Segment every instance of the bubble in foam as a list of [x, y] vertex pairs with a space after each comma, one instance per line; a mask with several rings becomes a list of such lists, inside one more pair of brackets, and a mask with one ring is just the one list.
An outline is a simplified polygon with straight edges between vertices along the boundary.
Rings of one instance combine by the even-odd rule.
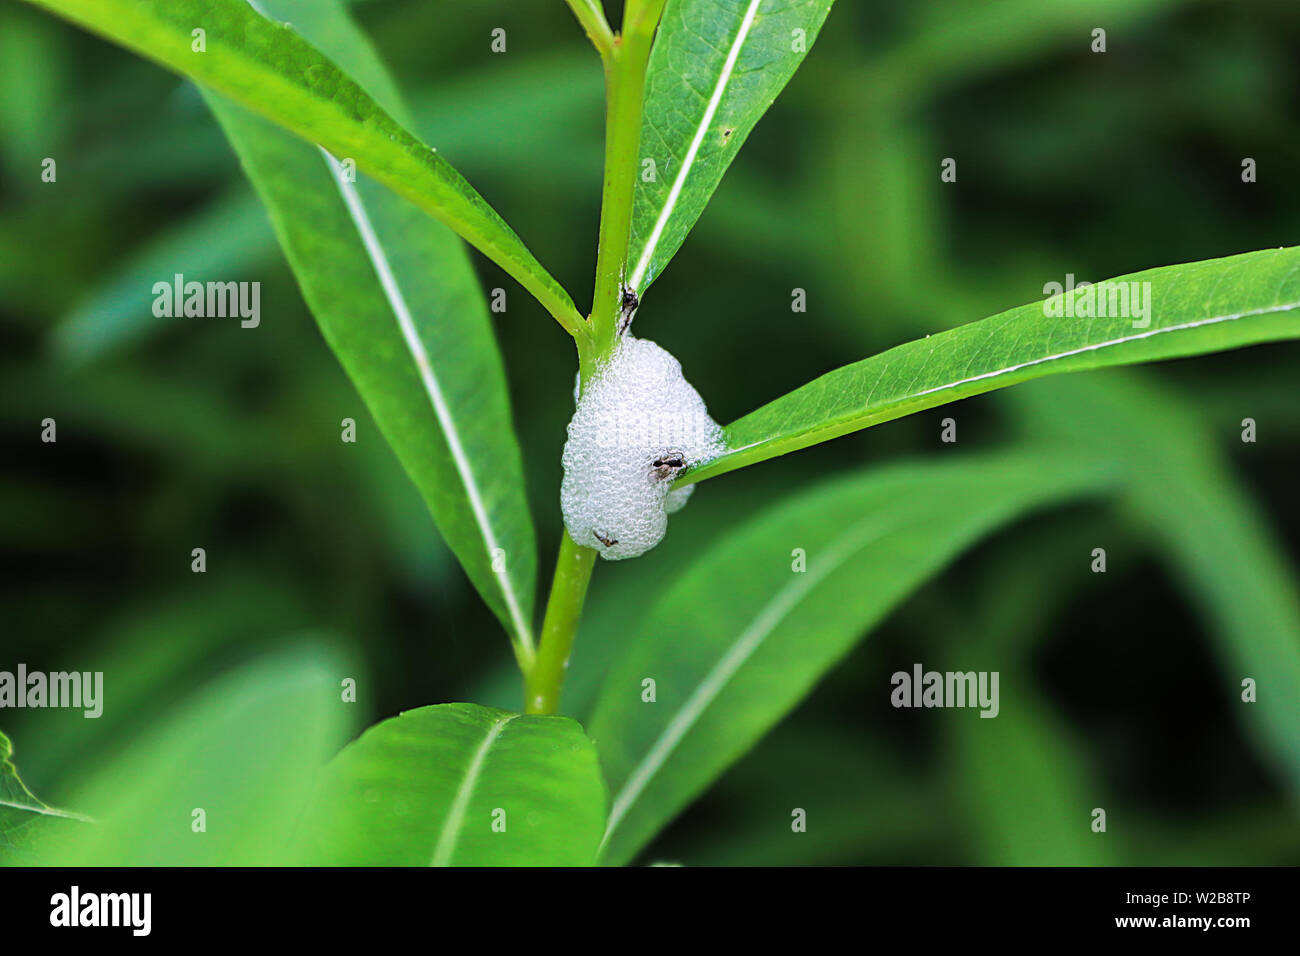
[[724, 451], [721, 429], [709, 416], [704, 401], [683, 376], [680, 364], [671, 354], [652, 342], [627, 335], [620, 340], [608, 361], [597, 370], [578, 399], [562, 458], [564, 473], [561, 491], [561, 506], [566, 529], [577, 544], [597, 548], [605, 559], [616, 560], [639, 556], [659, 543], [667, 529], [667, 515], [679, 511], [694, 490], [694, 485], [672, 490], [673, 479], [688, 467], [708, 461]]

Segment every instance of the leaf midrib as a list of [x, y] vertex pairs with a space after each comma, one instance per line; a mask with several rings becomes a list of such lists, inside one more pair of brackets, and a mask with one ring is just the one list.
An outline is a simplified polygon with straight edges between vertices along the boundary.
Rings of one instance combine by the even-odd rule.
[[491, 747], [504, 731], [505, 726], [520, 715], [514, 714], [499, 718], [489, 730], [467, 768], [442, 828], [429, 865], [436, 867], [448, 867], [457, 844], [469, 803]]
[[[623, 818], [671, 755], [685, 735], [755, 651], [809, 593], [864, 548], [901, 525], [903, 518], [872, 516], [852, 527], [835, 539], [824, 557], [806, 572], [778, 591], [762, 608], [695, 688], [629, 775], [611, 804], [609, 819], [598, 853], [602, 853]], [[770, 622], [762, 622], [776, 614]]]
[[[115, 18], [110, 25], [90, 0], [28, 0], [231, 99], [303, 139], [316, 143], [317, 138], [301, 115], [291, 117], [265, 105], [279, 100], [300, 101], [307, 113], [319, 119], [329, 116], [330, 149], [355, 157], [359, 168], [449, 227], [514, 278], [541, 303], [572, 336], [587, 335], [586, 324], [564, 287], [545, 269], [509, 225], [455, 169], [390, 114], [360, 84], [309, 43], [303, 43], [338, 73], [339, 78], [374, 105], [374, 120], [357, 121], [334, 97], [320, 98], [238, 46], [226, 48], [223, 54], [244, 80], [237, 83], [231, 76], [187, 67], [192, 53], [176, 49], [171, 23], [135, 9], [133, 4], [114, 5]], [[271, 25], [279, 23], [251, 3], [248, 9]], [[382, 157], [394, 168], [388, 168], [375, 157]], [[258, 97], [249, 93], [256, 86]]]
[[[697, 473], [686, 472], [679, 480], [679, 484], [695, 483], [721, 475], [753, 462], [737, 460], [745, 453], [770, 446], [787, 447], [792, 451], [897, 417], [894, 413], [918, 404], [927, 408], [925, 401], [929, 396], [982, 381], [992, 382], [1020, 371], [1078, 355], [1123, 345], [1171, 332], [1183, 331], [1263, 315], [1289, 312], [1300, 308], [1300, 300], [1262, 308], [1209, 317], [1141, 332], [1048, 355], [900, 396], [873, 408], [867, 404], [798, 431], [783, 432], [743, 444], [730, 446], [724, 454], [702, 466]], [[851, 365], [832, 371], [725, 426], [724, 433], [737, 429], [755, 416], [768, 412], [773, 405], [840, 373]], [[971, 395], [993, 390], [997, 385], [971, 391]], [[912, 342], [898, 347], [905, 348]]]
[[[489, 563], [499, 546], [470, 463], [460, 440], [458, 427], [452, 416], [430, 359], [421, 340], [402, 291], [378, 236], [375, 232], [356, 187], [343, 176], [337, 160], [323, 147], [318, 147], [339, 190], [399, 326], [402, 336], [442, 430], [450, 453], [484, 542]], [[505, 601], [519, 641], [531, 653], [533, 643], [530, 625], [526, 621], [508, 572], [493, 574]]]
[[43, 804], [24, 804], [5, 799], [0, 799], [0, 807], [33, 813], [38, 815], [75, 820], [82, 822], [93, 822], [92, 818], [85, 815], [69, 811], [60, 810]]
[[639, 292], [644, 290], [644, 280], [654, 253], [680, 196], [706, 134], [712, 122], [730, 79], [744, 43], [752, 26], [762, 0], [751, 0], [750, 4], [734, 39], [702, 118], [658, 218], [647, 240], [642, 254], [631, 275], [630, 285]]

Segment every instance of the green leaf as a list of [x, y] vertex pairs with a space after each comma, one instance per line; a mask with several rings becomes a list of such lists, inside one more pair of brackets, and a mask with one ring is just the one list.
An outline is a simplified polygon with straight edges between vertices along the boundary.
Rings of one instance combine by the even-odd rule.
[[[1107, 477], [1094, 466], [1082, 468], [1067, 457], [1047, 454], [891, 468], [829, 482], [803, 493], [736, 530], [692, 563], [663, 595], [647, 618], [628, 622], [624, 655], [612, 665], [590, 724], [613, 795], [603, 860], [624, 863], [657, 831], [799, 701], [825, 671], [915, 588], [985, 533], [1035, 507], [1100, 488]], [[656, 681], [657, 702], [642, 702], [642, 680]], [[801, 549], [807, 570], [795, 571]]]
[[[423, 496], [443, 536], [484, 599], [511, 634], [519, 654], [529, 655], [536, 579], [535, 535], [525, 496], [521, 456], [511, 419], [506, 379], [484, 299], [465, 250], [453, 234], [393, 194], [363, 178], [351, 183], [333, 158], [218, 95], [205, 94], [265, 205], [315, 319], [382, 431]], [[270, 10], [291, 14], [296, 29], [337, 47], [371, 88], [387, 90], [386, 101], [397, 98], [386, 73], [338, 2], [290, 3], [265, 1]]]
[[[1038, 435], [1065, 442], [1085, 453], [1123, 463], [1126, 514], [1152, 537], [1190, 600], [1206, 618], [1220, 667], [1221, 692], [1250, 732], [1248, 737], [1295, 794], [1300, 792], [1300, 710], [1300, 595], [1294, 566], [1269, 521], [1236, 480], [1215, 445], [1239, 438], [1239, 421], [1229, 420], [1218, 435], [1178, 394], [1135, 375], [1110, 374], [1101, 379], [1065, 380], [1019, 392], [1015, 407]], [[1257, 701], [1242, 703], [1242, 678], [1256, 680]], [[1067, 411], [1086, 407], [1086, 418]]]
[[968, 841], [973, 845], [973, 858], [983, 865], [1012, 866], [1090, 866], [1115, 864], [1115, 847], [1090, 830], [1092, 808], [1106, 804], [1106, 790], [1100, 789], [1079, 755], [1082, 748], [1061, 719], [1034, 689], [1033, 678], [1017, 663], [1000, 664], [1002, 687], [1017, 687], [1016, 694], [1005, 694], [996, 720], [949, 720], [947, 729], [954, 766], [966, 804]]
[[[717, 781], [708, 797], [709, 803], [726, 807], [727, 822], [691, 832], [690, 841], [679, 848], [666, 840], [662, 851], [689, 866], [834, 866], [898, 860], [927, 863], [933, 859], [917, 857], [928, 846], [959, 847], [961, 843], [949, 794], [941, 783], [870, 739], [841, 726], [811, 722], [801, 725], [797, 714], [773, 729], [755, 748]], [[805, 809], [810, 826], [800, 833], [773, 821], [789, 820], [792, 808]]]
[[995, 720], [942, 720], [950, 757], [942, 766], [953, 782], [950, 789], [963, 805], [953, 809], [963, 835], [948, 844], [982, 865], [1112, 865], [1121, 861], [1121, 849], [1091, 831], [1091, 811], [1098, 806], [1111, 806], [1112, 792], [1091, 765], [1089, 740], [1079, 738], [1044, 693], [1032, 665], [1040, 640], [1052, 633], [1052, 621], [1078, 586], [1078, 576], [1062, 572], [1062, 567], [1077, 567], [1079, 554], [1087, 555], [1102, 530], [1094, 511], [1070, 526], [1078, 531], [1063, 532], [1059, 523], [1017, 537], [1014, 547], [981, 566], [967, 593], [975, 597], [928, 603], [932, 629], [942, 629], [948, 645], [961, 654], [976, 653], [1000, 673], [1000, 709]]
[[290, 839], [310, 801], [316, 774], [350, 729], [351, 705], [342, 701], [340, 681], [356, 671], [349, 663], [315, 643], [303, 642], [233, 670], [208, 684], [116, 753], [90, 768], [74, 792], [73, 805], [88, 810], [97, 824], [41, 842], [40, 863], [70, 866], [286, 865], [296, 862]]
[[85, 817], [52, 808], [34, 796], [22, 781], [11, 759], [13, 748], [8, 738], [0, 732], [0, 863], [7, 864], [23, 861], [25, 854], [57, 820], [87, 822]]
[[[601, 118], [604, 108], [604, 82], [600, 71], [592, 69], [590, 51], [577, 46], [492, 57], [475, 68], [444, 77], [431, 89], [411, 92], [409, 99], [417, 130], [436, 131], [440, 151], [460, 165], [500, 180], [503, 189], [530, 191], [538, 181], [546, 181], [553, 196], [587, 196], [601, 175], [603, 156]], [[520, 178], [520, 156], [528, 156], [529, 179]], [[512, 149], [501, 149], [501, 132], [509, 128]]]
[[[269, 21], [243, 0], [28, 0], [234, 100], [341, 159], [352, 158], [359, 168], [455, 230], [531, 292], [572, 335], [584, 335], [586, 326], [567, 293], [536, 260], [515, 233], [453, 167], [399, 123], [372, 98], [373, 89], [364, 88], [300, 36], [293, 25]], [[198, 52], [195, 30], [203, 30], [204, 51]], [[304, 3], [298, 10], [305, 15], [312, 5]]]
[[747, 136], [792, 76], [814, 42], [833, 0], [669, 0], [655, 39], [647, 73], [639, 156], [655, 163], [655, 180], [646, 183], [644, 172], [636, 181], [629, 260], [629, 283], [639, 294], [659, 275], [690, 232]]
[[320, 863], [344, 865], [524, 866], [592, 865], [605, 820], [606, 793], [593, 745], [576, 721], [556, 716], [524, 716], [471, 704], [424, 706], [372, 727], [339, 755], [326, 770], [307, 836]]
[[1149, 283], [1147, 327], [1134, 327], [1135, 318], [1048, 316], [1045, 309], [1061, 305], [1069, 294], [1026, 305], [974, 323], [908, 343], [862, 361], [834, 370], [741, 418], [724, 429], [729, 451], [684, 479], [695, 482], [906, 415], [1044, 375], [1193, 355], [1300, 336], [1300, 248], [1292, 247], [1150, 270], [1102, 282], [1086, 291], [1108, 302], [1130, 283]]
[[1040, 646], [1053, 630], [1053, 622], [1077, 590], [1078, 576], [1061, 570], [1078, 567], [1078, 555], [1087, 555], [1100, 535], [1117, 544], [1104, 516], [1093, 510], [1064, 527], [1058, 521], [1018, 536], [1014, 546], [981, 565], [976, 579], [958, 601], [928, 603], [933, 628], [944, 631], [948, 647], [980, 655], [1001, 673], [1001, 706], [996, 720], [944, 720], [948, 758], [942, 766], [961, 805], [949, 810], [961, 833], [947, 842], [971, 862], [998, 865], [1111, 865], [1142, 860], [1091, 832], [1091, 810], [1098, 805], [1110, 807], [1114, 794], [1094, 765], [1095, 740], [1081, 739], [1044, 692], [1034, 666]]
[[1111, 35], [1134, 35], [1148, 20], [1187, 4], [1187, 0], [1059, 0], [1047, 5], [1034, 0], [989, 0], [973, 5], [960, 0], [949, 0], [909, 8], [905, 34], [880, 51], [863, 73], [849, 87], [879, 91], [892, 102], [910, 110], [923, 97], [931, 97], [964, 83], [975, 84], [981, 76], [999, 70], [1008, 71], [1022, 62], [1063, 48], [1066, 53], [1089, 48], [1092, 29], [1103, 24]]
[[242, 184], [194, 216], [183, 220], [150, 240], [109, 273], [92, 294], [54, 328], [51, 338], [56, 354], [74, 365], [102, 358], [152, 333], [175, 326], [172, 320], [156, 317], [151, 310], [153, 283], [178, 273], [193, 277], [207, 276], [234, 279], [265, 259], [275, 243], [258, 199]]

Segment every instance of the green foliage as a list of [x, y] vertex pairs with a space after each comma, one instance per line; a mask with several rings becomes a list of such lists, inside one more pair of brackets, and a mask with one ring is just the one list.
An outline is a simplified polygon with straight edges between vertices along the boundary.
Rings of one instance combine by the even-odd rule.
[[75, 866], [282, 865], [296, 861], [290, 840], [308, 803], [316, 773], [337, 742], [350, 728], [339, 679], [347, 670], [338, 657], [314, 642], [306, 642], [270, 655], [212, 681], [88, 775], [72, 797], [75, 806], [89, 810], [96, 824], [52, 837], [41, 847], [41, 863]]
[[[266, 20], [244, 0], [29, 0], [128, 47], [240, 103], [342, 159], [353, 158], [359, 168], [443, 222], [500, 265], [543, 302], [572, 334], [578, 334], [581, 321], [566, 292], [543, 268], [504, 221], [450, 164], [391, 117], [357, 82], [295, 33], [290, 25]], [[204, 30], [202, 51], [196, 50], [195, 30]]]
[[[650, 836], [789, 710], [852, 645], [910, 592], [982, 535], [1030, 509], [1104, 487], [1104, 475], [1070, 462], [1038, 457], [876, 470], [809, 489], [732, 533], [692, 562], [662, 595], [652, 613], [623, 638], [625, 649], [608, 674], [589, 727], [599, 747], [613, 796], [604, 858], [613, 863], [626, 863]], [[693, 619], [691, 611], [717, 592], [729, 595], [706, 619]], [[642, 695], [646, 679], [655, 681], [655, 701], [648, 704]], [[690, 620], [688, 638], [664, 640]]]
[[[1243, 678], [1252, 678], [1261, 688], [1256, 703], [1245, 708], [1242, 716], [1256, 729], [1251, 738], [1285, 778], [1291, 791], [1300, 794], [1300, 755], [1296, 748], [1296, 701], [1300, 701], [1300, 591], [1277, 538], [1215, 450], [1214, 437], [1181, 398], [1137, 377], [1107, 377], [1101, 380], [1085, 378], [1055, 383], [1053, 388], [1025, 390], [1016, 396], [1016, 410], [1036, 434], [1091, 451], [1095, 458], [1122, 461], [1125, 474], [1123, 503], [1131, 521], [1147, 534], [1180, 581], [1188, 599], [1209, 621], [1216, 652], [1223, 665], [1219, 694], [1236, 707], [1241, 700]], [[1085, 428], [1071, 410], [1086, 406], [1091, 424]]]
[[58, 354], [72, 364], [87, 363], [115, 353], [160, 330], [166, 322], [139, 306], [135, 293], [142, 288], [150, 288], [160, 276], [240, 273], [263, 258], [274, 245], [274, 237], [267, 225], [265, 209], [250, 190], [240, 189], [220, 198], [201, 214], [166, 232], [119, 266], [114, 275], [105, 279], [96, 293], [61, 322], [52, 333], [53, 345]]
[[[831, 372], [725, 427], [728, 452], [691, 474], [687, 480], [702, 480], [876, 424], [964, 398], [1045, 375], [1192, 355], [1300, 336], [1300, 248], [1256, 252], [1219, 260], [1155, 269], [1106, 281], [1054, 300], [1029, 304], [987, 319], [909, 343]], [[1132, 318], [1131, 305], [1120, 311], [1111, 303], [1129, 301], [1128, 292], [1149, 285], [1148, 316]], [[1076, 315], [1075, 303], [1084, 293], [1105, 304], [1106, 315]]]
[[636, 187], [629, 252], [629, 283], [640, 294], [662, 272], [695, 224], [748, 135], [790, 79], [815, 40], [834, 0], [801, 0], [764, 9], [760, 0], [724, 4], [713, 0], [669, 0], [664, 11], [647, 72], [640, 149], [642, 168]]
[[[16, 358], [4, 362], [15, 396], [0, 421], [28, 443], [33, 420], [57, 416], [61, 442], [4, 478], [2, 542], [33, 568], [12, 586], [12, 654], [104, 669], [113, 702], [101, 721], [22, 713], [23, 771], [38, 792], [95, 820], [49, 808], [19, 778], [0, 734], [0, 862], [81, 864], [576, 865], [666, 860], [695, 864], [890, 862], [1037, 864], [1292, 862], [1300, 856], [1295, 812], [1300, 650], [1288, 444], [1295, 441], [1293, 345], [1211, 359], [1208, 354], [1300, 337], [1300, 248], [1284, 248], [1300, 206], [1275, 171], [1300, 145], [1285, 116], [1290, 7], [1269, 8], [1267, 29], [1174, 0], [846, 5], [819, 40], [831, 0], [628, 0], [618, 43], [596, 0], [569, 2], [604, 63], [610, 92], [596, 300], [590, 320], [443, 153], [495, 198], [567, 280], [587, 267], [601, 150], [597, 59], [545, 37], [563, 5], [460, 5], [440, 11], [437, 39], [420, 0], [356, 6], [305, 0], [30, 0], [196, 82], [177, 87], [17, 4], [0, 10], [1, 156], [19, 197], [0, 220], [0, 277]], [[842, 442], [713, 484], [646, 558], [602, 571], [578, 634], [592, 556], [565, 543], [535, 655], [536, 539], [556, 538], [557, 445], [572, 404], [572, 345], [547, 324], [491, 317], [471, 258], [454, 232], [517, 280], [576, 338], [584, 375], [601, 359], [618, 282], [644, 293], [693, 232], [691, 251], [638, 316], [636, 329], [679, 350], [717, 416], [786, 393], [726, 427], [729, 453], [689, 475], [694, 482], [1041, 375], [1196, 356], [1154, 372], [1062, 377], [962, 406], [962, 440], [997, 453], [939, 461], [929, 419], [872, 431], [872, 457], [932, 456], [920, 464], [861, 467], [862, 443]], [[940, 711], [903, 726], [881, 718], [896, 661], [977, 656], [1003, 675], [999, 718]], [[144, 290], [174, 273], [263, 279], [271, 320], [246, 339], [151, 318]], [[1092, 288], [1150, 282], [1150, 320], [1045, 313], [1042, 280], [1072, 271], [1103, 275], [1169, 262]], [[551, 710], [568, 672], [567, 717], [518, 715], [519, 674], [493, 639], [493, 614], [510, 635], [530, 689]], [[1118, 667], [1100, 651], [1120, 620], [1141, 696], [1114, 691]], [[1235, 164], [1246, 141], [1273, 182], [1243, 197]], [[364, 650], [365, 668], [320, 638], [284, 645], [278, 635], [324, 631]], [[207, 545], [213, 571], [178, 583], [176, 556]], [[61, 157], [58, 190], [26, 184], [46, 155]], [[469, 48], [502, 23], [510, 34], [509, 58]], [[1105, 22], [1116, 56], [1088, 57], [1088, 31]], [[1237, 446], [1242, 417], [1257, 417], [1271, 444]], [[961, 181], [940, 185], [933, 167], [942, 155], [961, 155]], [[1083, 557], [1097, 543], [1111, 550], [1109, 574], [1090, 576]], [[258, 196], [254, 205], [217, 142], [223, 132]], [[1090, 811], [1118, 807], [1111, 834], [1089, 832]], [[292, 279], [344, 373], [318, 347]], [[790, 320], [789, 287], [807, 287], [809, 308]], [[361, 438], [341, 448], [337, 422], [351, 415]], [[808, 807], [808, 832], [790, 831], [790, 807]], [[97, 60], [93, 90], [76, 67], [84, 55]], [[1129, 149], [1139, 138], [1155, 160], [1135, 167]], [[1080, 700], [1101, 701], [1119, 732]], [[732, 164], [753, 132], [761, 147]]]
[[[1075, 756], [1079, 748], [1044, 702], [1029, 694], [1018, 694], [994, 721], [954, 721], [950, 734], [950, 755], [967, 797], [967, 814], [979, 845], [979, 857], [994, 866], [1082, 866], [1115, 865], [1115, 848], [1089, 829], [1093, 807], [1108, 805], [1093, 779], [1081, 770]], [[1024, 675], [1003, 670], [1001, 681], [1023, 683]]]
[[308, 858], [320, 863], [343, 865], [477, 866], [592, 865], [605, 820], [605, 787], [592, 744], [574, 721], [558, 716], [525, 716], [469, 704], [446, 704], [415, 709], [371, 728], [330, 763], [322, 778], [321, 791], [304, 838], [314, 846]]
[[[325, 336], [426, 501], [442, 535], [525, 659], [532, 653], [531, 621], [536, 583], [536, 543], [524, 493], [522, 464], [511, 420], [505, 377], [483, 296], [465, 250], [453, 234], [393, 194], [365, 180], [352, 182], [336, 161], [222, 97], [208, 95], [212, 107], [267, 208], [306, 299]], [[329, 50], [337, 45], [340, 63], [354, 50], [356, 75], [401, 114], [392, 83], [339, 3], [271, 3], [267, 12], [291, 18], [296, 30]]]
[[60, 821], [88, 822], [78, 816], [51, 808], [32, 794], [23, 782], [10, 758], [13, 752], [12, 744], [4, 734], [0, 732], [0, 863], [24, 862], [27, 851], [49, 837], [49, 828], [67, 824]]

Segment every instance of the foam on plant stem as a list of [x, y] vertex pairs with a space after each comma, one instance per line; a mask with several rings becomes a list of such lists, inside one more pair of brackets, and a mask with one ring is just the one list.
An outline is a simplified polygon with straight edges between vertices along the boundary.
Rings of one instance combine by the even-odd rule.
[[672, 491], [673, 480], [686, 468], [711, 460], [725, 450], [720, 427], [711, 419], [698, 392], [685, 380], [679, 361], [655, 343], [628, 335], [622, 336], [608, 360], [596, 371], [578, 397], [562, 459], [564, 474], [561, 490], [561, 506], [566, 529], [577, 544], [598, 549], [604, 559], [615, 560], [639, 556], [659, 543], [667, 530], [667, 515], [681, 509], [694, 489], [693, 485]]

